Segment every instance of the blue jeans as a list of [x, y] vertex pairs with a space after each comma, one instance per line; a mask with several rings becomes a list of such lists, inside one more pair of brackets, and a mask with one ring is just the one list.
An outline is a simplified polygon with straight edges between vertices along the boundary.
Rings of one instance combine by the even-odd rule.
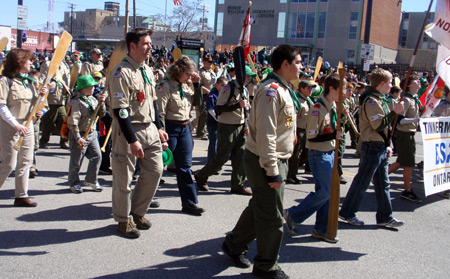
[[169, 137], [168, 145], [173, 154], [176, 166], [177, 183], [183, 207], [199, 203], [198, 202], [197, 195], [197, 190], [193, 181], [191, 168], [192, 164], [192, 155], [193, 145], [192, 138], [189, 126], [184, 126], [166, 121], [166, 131]]
[[215, 156], [217, 147], [217, 125], [214, 126], [210, 125], [207, 124], [208, 137], [209, 141], [207, 157], [208, 161], [209, 162], [213, 160]]
[[388, 175], [388, 161], [387, 150], [383, 142], [363, 142], [361, 148], [361, 157], [358, 172], [353, 180], [342, 206], [339, 214], [346, 218], [350, 218], [354, 217], [361, 204], [365, 193], [369, 186], [372, 179], [373, 178], [377, 207], [376, 222], [381, 223], [388, 222], [393, 219], [392, 212], [392, 208], [389, 189], [390, 189], [390, 181]]
[[327, 228], [329, 204], [331, 180], [331, 175], [334, 162], [334, 151], [325, 152], [314, 150], [308, 150], [308, 160], [315, 182], [315, 192], [310, 192], [300, 204], [289, 209], [289, 214], [293, 221], [297, 223], [302, 223], [314, 213], [317, 212], [316, 217], [315, 229], [321, 233], [326, 235]]

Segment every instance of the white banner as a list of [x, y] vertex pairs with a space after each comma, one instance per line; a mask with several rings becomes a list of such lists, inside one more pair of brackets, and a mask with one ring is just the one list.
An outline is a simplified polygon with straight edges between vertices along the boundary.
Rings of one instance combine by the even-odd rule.
[[425, 195], [427, 196], [447, 190], [450, 190], [450, 117], [434, 117], [432, 118], [420, 118], [420, 124], [423, 142], [424, 166], [424, 177]]
[[436, 5], [435, 16], [434, 22], [426, 26], [425, 33], [431, 37], [436, 41], [446, 47], [450, 49], [450, 37], [448, 34], [450, 27], [450, 0], [438, 0]]

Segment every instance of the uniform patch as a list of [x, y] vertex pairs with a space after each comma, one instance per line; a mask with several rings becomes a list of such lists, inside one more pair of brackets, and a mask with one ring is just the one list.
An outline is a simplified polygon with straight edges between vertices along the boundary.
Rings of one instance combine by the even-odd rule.
[[141, 103], [145, 100], [145, 95], [142, 91], [138, 91], [136, 96], [137, 100]]
[[315, 116], [319, 116], [319, 111], [315, 111], [315, 110], [311, 112], [311, 115]]
[[313, 106], [316, 108], [320, 108], [322, 106], [318, 103]]
[[124, 97], [124, 93], [122, 92], [116, 92], [113, 94], [114, 98], [123, 98]]
[[274, 90], [278, 89], [279, 86], [277, 84], [273, 83], [270, 85], [270, 87], [276, 89]]
[[276, 97], [276, 92], [272, 90], [268, 90], [266, 93], [266, 96], [272, 97]]
[[55, 94], [56, 89], [54, 88], [52, 89], [50, 89], [49, 92], [51, 94]]
[[163, 90], [163, 89], [160, 85], [157, 89], [158, 92], [162, 92]]
[[332, 133], [331, 130], [330, 126], [327, 125], [325, 129], [323, 130], [323, 134], [331, 134]]
[[288, 117], [286, 120], [286, 126], [289, 127], [291, 126], [292, 121], [292, 117]]
[[308, 130], [308, 134], [311, 135], [312, 135], [316, 134], [316, 130]]
[[379, 115], [375, 115], [370, 117], [370, 121], [377, 121], [375, 120], [379, 119]]
[[119, 71], [115, 73], [114, 76], [116, 78], [122, 78], [122, 73]]
[[227, 85], [226, 85], [224, 86], [223, 87], [224, 90], [228, 90], [231, 88]]
[[370, 105], [374, 105], [377, 103], [373, 100], [369, 100], [368, 103]]
[[123, 108], [121, 110], [120, 108], [119, 114], [120, 118], [124, 119], [128, 118], [129, 114], [127, 109]]

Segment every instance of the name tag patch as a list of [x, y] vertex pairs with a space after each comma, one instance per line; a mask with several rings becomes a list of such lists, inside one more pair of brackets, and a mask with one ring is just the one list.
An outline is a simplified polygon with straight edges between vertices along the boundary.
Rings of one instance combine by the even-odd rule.
[[377, 121], [375, 120], [379, 119], [379, 115], [375, 115], [370, 117], [370, 121]]
[[114, 98], [123, 98], [124, 97], [124, 93], [122, 92], [116, 92], [113, 94]]
[[312, 135], [316, 134], [316, 130], [309, 130], [308, 133], [308, 135]]

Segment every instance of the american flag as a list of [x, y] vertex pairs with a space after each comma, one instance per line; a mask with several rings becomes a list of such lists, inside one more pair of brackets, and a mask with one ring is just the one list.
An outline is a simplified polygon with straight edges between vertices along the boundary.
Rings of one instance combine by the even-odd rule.
[[180, 0], [174, 0], [174, 5], [177, 6], [181, 6], [182, 4]]

